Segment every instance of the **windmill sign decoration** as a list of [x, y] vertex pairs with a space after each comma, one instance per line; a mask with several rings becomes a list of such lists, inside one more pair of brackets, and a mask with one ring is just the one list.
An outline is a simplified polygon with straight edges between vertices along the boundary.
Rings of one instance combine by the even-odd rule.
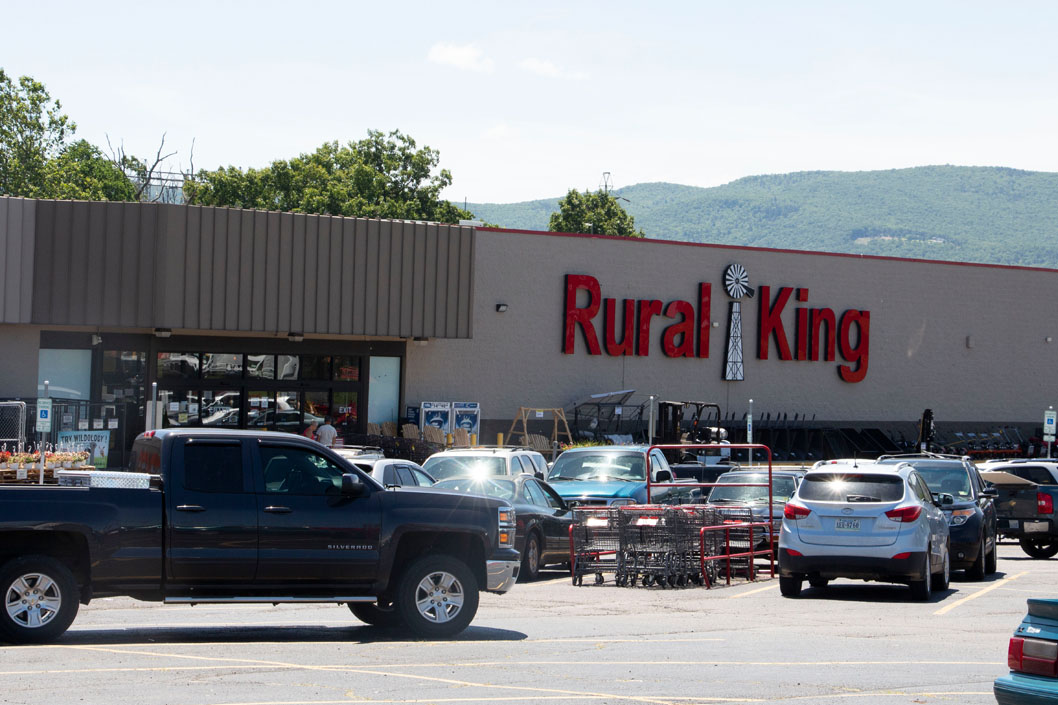
[[755, 292], [749, 285], [748, 273], [743, 265], [735, 263], [727, 266], [723, 275], [723, 281], [726, 292], [733, 299], [729, 305], [729, 323], [723, 379], [729, 381], [744, 381], [741, 300], [743, 296], [752, 298]]

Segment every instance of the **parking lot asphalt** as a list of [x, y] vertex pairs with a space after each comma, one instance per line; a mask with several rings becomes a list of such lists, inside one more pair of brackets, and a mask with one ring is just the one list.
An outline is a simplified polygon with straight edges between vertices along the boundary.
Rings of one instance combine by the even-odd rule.
[[119, 598], [99, 600], [84, 608], [61, 642], [46, 646], [0, 646], [0, 702], [39, 705], [135, 703], [145, 705], [318, 705], [342, 703], [652, 703], [658, 705], [705, 703], [993, 703], [992, 679], [1006, 673], [1006, 643], [1025, 612], [1027, 597], [1052, 597], [1058, 580], [1058, 560], [1032, 561], [1015, 545], [1000, 545], [999, 572], [984, 582], [968, 582], [955, 572], [951, 588], [928, 603], [913, 602], [907, 587], [839, 580], [824, 590], [806, 588], [799, 599], [782, 599], [774, 578], [722, 587], [674, 589], [616, 587], [611, 583], [573, 587], [568, 577], [553, 571], [536, 583], [520, 584], [506, 596], [484, 595], [473, 626], [453, 641], [427, 642], [361, 624], [342, 606], [164, 606]]

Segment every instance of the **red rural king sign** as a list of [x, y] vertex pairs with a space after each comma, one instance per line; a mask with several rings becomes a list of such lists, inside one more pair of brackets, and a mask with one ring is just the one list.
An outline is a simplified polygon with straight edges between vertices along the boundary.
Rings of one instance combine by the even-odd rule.
[[[575, 354], [576, 332], [579, 328], [589, 355], [648, 356], [653, 340], [659, 339], [663, 355], [674, 358], [710, 358], [711, 288], [710, 283], [699, 282], [696, 301], [675, 300], [666, 303], [656, 299], [627, 299], [603, 298], [599, 281], [590, 275], [572, 274], [566, 276], [563, 353]], [[846, 382], [857, 383], [865, 378], [868, 367], [870, 332], [870, 311], [850, 309], [838, 316], [832, 309], [789, 304], [793, 298], [799, 304], [808, 304], [809, 288], [760, 286], [757, 322], [757, 359], [769, 360], [773, 347], [779, 361], [836, 361], [839, 353], [844, 364], [837, 364], [838, 375]], [[744, 295], [753, 296], [754, 290], [745, 285], [746, 273], [740, 265], [734, 265], [737, 280], [725, 288], [732, 300], [729, 309], [724, 380], [743, 380], [742, 349], [743, 324], [740, 298]], [[596, 324], [601, 324], [602, 335], [600, 339]]]

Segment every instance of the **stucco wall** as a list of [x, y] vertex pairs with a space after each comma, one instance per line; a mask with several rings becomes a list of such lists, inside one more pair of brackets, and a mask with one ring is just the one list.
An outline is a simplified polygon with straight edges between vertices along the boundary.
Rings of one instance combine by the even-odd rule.
[[[1051, 299], [1058, 288], [1058, 272], [865, 258], [524, 233], [478, 231], [473, 340], [431, 340], [427, 346], [409, 346], [406, 395], [409, 405], [424, 400], [468, 400], [481, 402], [485, 418], [511, 418], [519, 405], [566, 407], [592, 393], [631, 388], [661, 397], [718, 401], [724, 410], [742, 414], [753, 397], [755, 410], [816, 415], [819, 420], [914, 420], [928, 406], [944, 421], [1033, 422], [1058, 396], [1052, 381], [1058, 360], [1058, 322]], [[659, 338], [671, 319], [654, 318], [648, 357], [590, 356], [578, 330], [575, 355], [562, 354], [566, 274], [587, 274], [599, 279], [602, 296], [617, 298], [619, 327], [623, 298], [697, 301], [698, 282], [712, 283], [710, 343], [708, 359], [664, 357]], [[838, 319], [846, 309], [870, 310], [869, 368], [863, 381], [853, 384], [839, 378], [836, 362], [780, 361], [772, 341], [769, 360], [757, 360], [760, 286], [771, 286], [773, 300], [781, 286], [808, 288], [806, 305], [791, 297], [782, 319], [793, 348], [797, 306], [832, 308]], [[744, 264], [758, 296], [743, 300], [745, 382], [722, 381], [729, 304], [721, 274], [730, 263]], [[603, 312], [593, 320], [602, 344]], [[510, 305], [505, 313], [495, 312], [499, 301]]]
[[3, 356], [3, 361], [0, 365], [0, 397], [17, 397], [34, 398], [38, 396], [37, 386], [40, 331], [38, 327], [19, 325], [0, 325], [0, 350]]

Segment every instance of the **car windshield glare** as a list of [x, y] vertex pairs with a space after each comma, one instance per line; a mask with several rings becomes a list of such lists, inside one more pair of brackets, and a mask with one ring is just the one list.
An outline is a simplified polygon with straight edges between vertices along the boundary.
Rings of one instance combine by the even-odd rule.
[[444, 457], [434, 456], [427, 459], [423, 467], [430, 475], [439, 480], [460, 477], [477, 477], [502, 476], [507, 475], [506, 468], [505, 458], [492, 456], [484, 457], [456, 456]]
[[918, 467], [918, 472], [925, 481], [931, 492], [950, 494], [954, 497], [967, 498], [971, 496], [970, 480], [966, 470], [961, 467], [955, 468], [931, 467]]
[[490, 479], [481, 479], [465, 477], [456, 479], [443, 480], [436, 483], [433, 487], [471, 494], [479, 494], [507, 500], [513, 500], [515, 493], [515, 484], [512, 480]]
[[904, 495], [904, 479], [897, 474], [831, 473], [811, 473], [806, 475], [799, 488], [799, 498], [807, 500], [842, 502], [893, 502], [901, 500]]
[[584, 453], [565, 453], [558, 458], [549, 476], [549, 480], [603, 480], [607, 479], [645, 481], [645, 455], [630, 453]]
[[[744, 502], [748, 503], [768, 501], [768, 486], [759, 487], [731, 486], [716, 486], [709, 492], [708, 502]], [[795, 483], [792, 477], [781, 476], [772, 478], [772, 499], [776, 502], [786, 502], [795, 492]], [[766, 474], [753, 475], [723, 476], [717, 480], [721, 483], [729, 483], [735, 485], [743, 483], [762, 483], [767, 484], [768, 478]]]

